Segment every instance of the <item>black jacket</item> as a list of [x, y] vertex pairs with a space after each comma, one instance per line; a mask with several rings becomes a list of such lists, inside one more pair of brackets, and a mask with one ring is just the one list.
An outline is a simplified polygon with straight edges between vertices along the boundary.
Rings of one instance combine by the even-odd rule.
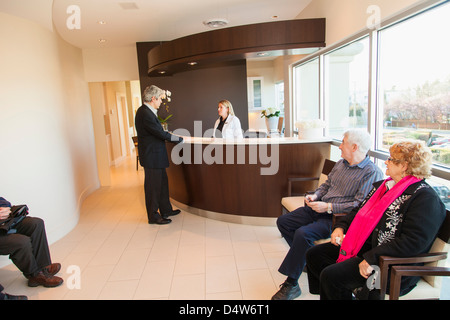
[[135, 122], [138, 139], [138, 151], [140, 164], [145, 168], [150, 168], [154, 169], [161, 168], [167, 168], [169, 164], [168, 156], [165, 144], [165, 141], [170, 141], [176, 143], [183, 142], [182, 138], [171, 134], [163, 129], [156, 115], [144, 104], [136, 111]]
[[[429, 251], [445, 218], [446, 210], [444, 205], [436, 193], [434, 189], [423, 180], [413, 184], [406, 189], [388, 208], [360, 251], [358, 255], [362, 257], [371, 265], [379, 265], [379, 256], [409, 257], [418, 255]], [[382, 183], [381, 181], [374, 184], [374, 188], [360, 205], [344, 218], [335, 223], [335, 227], [343, 228], [345, 234], [359, 209], [364, 205]], [[407, 293], [417, 282], [419, 278], [409, 277], [403, 277], [401, 287], [402, 294]]]
[[[377, 264], [381, 255], [404, 257], [414, 256], [423, 253], [428, 252], [445, 218], [446, 210], [444, 205], [432, 187], [424, 181], [420, 181], [409, 186], [400, 197], [399, 197], [390, 205], [369, 237], [360, 253], [367, 262], [373, 265]], [[359, 209], [364, 205], [382, 183], [381, 181], [374, 184], [375, 187], [368, 195], [358, 208], [354, 210], [344, 218], [337, 222], [335, 226], [343, 228], [345, 233], [350, 225]]]

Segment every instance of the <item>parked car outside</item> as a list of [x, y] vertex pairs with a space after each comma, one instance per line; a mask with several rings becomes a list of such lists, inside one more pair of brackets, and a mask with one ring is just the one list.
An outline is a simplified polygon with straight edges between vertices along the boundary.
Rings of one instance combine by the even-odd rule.
[[432, 185], [432, 186], [435, 190], [442, 201], [445, 204], [446, 208], [450, 210], [450, 190], [447, 186], [439, 185]]

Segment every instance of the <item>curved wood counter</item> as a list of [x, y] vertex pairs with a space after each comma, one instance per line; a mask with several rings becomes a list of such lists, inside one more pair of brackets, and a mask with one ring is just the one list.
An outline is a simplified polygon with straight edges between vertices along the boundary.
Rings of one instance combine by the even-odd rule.
[[[320, 175], [324, 160], [330, 156], [330, 140], [307, 141], [294, 138], [253, 138], [230, 142], [220, 139], [198, 138], [185, 137], [185, 143], [176, 145], [167, 143], [171, 164], [167, 170], [171, 199], [175, 200], [174, 204], [187, 211], [201, 215], [232, 222], [243, 222], [247, 217], [258, 218], [275, 218], [281, 214], [281, 198], [287, 195], [287, 180], [289, 176], [311, 177]], [[307, 182], [303, 184], [295, 191], [301, 193], [315, 189], [315, 182]]]

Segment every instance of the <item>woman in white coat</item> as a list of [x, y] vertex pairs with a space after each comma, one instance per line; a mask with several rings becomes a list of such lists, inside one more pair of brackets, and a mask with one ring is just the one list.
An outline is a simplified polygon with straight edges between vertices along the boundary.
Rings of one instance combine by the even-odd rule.
[[239, 139], [243, 138], [243, 135], [240, 120], [234, 115], [234, 111], [231, 103], [227, 100], [221, 100], [218, 104], [218, 109], [219, 119], [215, 122], [214, 131], [214, 138], [235, 139]]

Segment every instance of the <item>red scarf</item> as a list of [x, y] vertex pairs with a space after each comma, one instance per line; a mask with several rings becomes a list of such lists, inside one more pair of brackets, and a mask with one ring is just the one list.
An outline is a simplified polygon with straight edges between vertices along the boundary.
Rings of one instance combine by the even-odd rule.
[[340, 253], [337, 262], [342, 262], [357, 255], [361, 248], [380, 220], [386, 210], [392, 202], [396, 199], [412, 184], [421, 180], [413, 176], [406, 176], [386, 192], [386, 182], [393, 179], [388, 177], [378, 189], [358, 212], [356, 215], [349, 228], [342, 243]]

